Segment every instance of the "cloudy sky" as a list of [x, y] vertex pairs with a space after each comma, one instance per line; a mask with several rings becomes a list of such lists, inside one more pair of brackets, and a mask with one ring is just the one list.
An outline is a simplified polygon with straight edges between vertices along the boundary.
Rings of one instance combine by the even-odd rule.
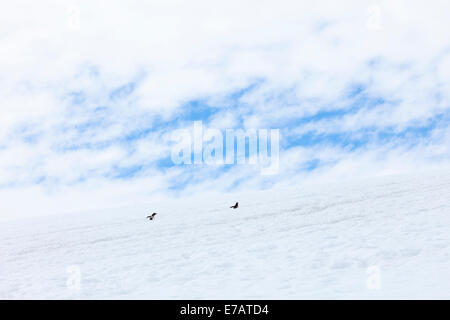
[[[94, 209], [142, 203], [168, 196], [183, 197], [208, 191], [227, 192], [264, 189], [311, 180], [336, 181], [349, 178], [414, 172], [431, 169], [445, 170], [450, 164], [450, 26], [448, 1], [375, 0], [369, 1], [235, 1], [116, 1], [16, 1], [2, 4], [0, 14], [0, 218]], [[232, 129], [280, 129], [280, 166], [277, 174], [263, 177], [256, 166], [175, 165], [171, 160], [171, 134], [179, 128], [191, 128], [195, 120], [202, 121], [205, 128]]]

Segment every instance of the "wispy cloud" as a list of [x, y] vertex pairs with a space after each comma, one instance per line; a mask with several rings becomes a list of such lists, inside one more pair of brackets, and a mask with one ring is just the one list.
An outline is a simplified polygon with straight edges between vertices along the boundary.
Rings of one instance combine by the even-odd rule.
[[[450, 43], [447, 1], [381, 1], [325, 1], [320, 5], [295, 1], [249, 1], [243, 2], [179, 1], [122, 2], [118, 1], [79, 3], [49, 2], [24, 2], [4, 5], [0, 14], [0, 202], [3, 216], [27, 215], [31, 209], [39, 213], [79, 210], [142, 202], [163, 195], [183, 195], [210, 190], [224, 191], [265, 188], [298, 180], [336, 178], [352, 175], [388, 174], [448, 166], [450, 158]], [[190, 127], [195, 120], [202, 120], [206, 126], [223, 130], [227, 128], [279, 128], [281, 134], [280, 169], [278, 175], [263, 177], [252, 166], [177, 166], [170, 161], [171, 133], [176, 129]], [[374, 13], [370, 6], [380, 9]]]

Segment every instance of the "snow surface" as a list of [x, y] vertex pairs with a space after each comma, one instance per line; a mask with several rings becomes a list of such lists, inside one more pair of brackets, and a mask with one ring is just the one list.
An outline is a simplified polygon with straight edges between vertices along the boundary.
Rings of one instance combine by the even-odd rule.
[[[141, 208], [52, 216], [4, 222], [0, 223], [0, 299], [98, 299], [102, 298], [171, 299], [271, 299], [328, 298], [335, 299], [358, 298], [368, 299], [423, 298], [450, 298], [450, 179], [448, 175], [406, 177], [386, 177], [363, 181], [257, 192], [240, 197], [225, 195], [220, 199], [211, 198], [188, 202], [178, 201]], [[80, 271], [79, 287], [71, 282], [73, 268]], [[378, 271], [379, 286], [370, 285], [374, 278], [370, 270]], [[145, 219], [152, 211], [160, 212], [153, 222]], [[241, 206], [236, 211], [228, 208], [238, 200]]]

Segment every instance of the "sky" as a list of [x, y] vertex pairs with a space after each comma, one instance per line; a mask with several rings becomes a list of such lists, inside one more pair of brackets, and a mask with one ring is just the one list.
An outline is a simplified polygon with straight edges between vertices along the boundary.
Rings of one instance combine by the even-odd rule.
[[[294, 186], [305, 181], [337, 181], [354, 177], [379, 176], [435, 170], [448, 171], [450, 163], [450, 3], [446, 1], [323, 1], [153, 1], [17, 1], [1, 4], [0, 21], [0, 220], [13, 218], [150, 203], [157, 199], [180, 198], [212, 192], [223, 193], [275, 188], [280, 185]], [[171, 162], [172, 136], [176, 130], [192, 128], [194, 121], [202, 121], [204, 128], [229, 129], [280, 129], [279, 171], [271, 176], [261, 175], [258, 167], [249, 165], [178, 165]]]

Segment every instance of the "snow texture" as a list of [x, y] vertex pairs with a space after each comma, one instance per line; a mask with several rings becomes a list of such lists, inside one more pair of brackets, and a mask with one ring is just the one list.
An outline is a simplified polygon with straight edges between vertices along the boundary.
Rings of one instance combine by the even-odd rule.
[[[250, 193], [238, 199], [231, 195], [188, 202], [180, 200], [151, 207], [107, 210], [89, 213], [51, 216], [2, 222], [0, 226], [0, 299], [272, 299], [345, 299], [450, 298], [450, 179], [448, 175], [389, 177], [335, 184], [303, 186], [294, 189], [283, 189]], [[154, 211], [159, 213], [153, 221], [146, 220], [146, 216]], [[236, 211], [228, 208], [239, 200], [239, 207]]]

